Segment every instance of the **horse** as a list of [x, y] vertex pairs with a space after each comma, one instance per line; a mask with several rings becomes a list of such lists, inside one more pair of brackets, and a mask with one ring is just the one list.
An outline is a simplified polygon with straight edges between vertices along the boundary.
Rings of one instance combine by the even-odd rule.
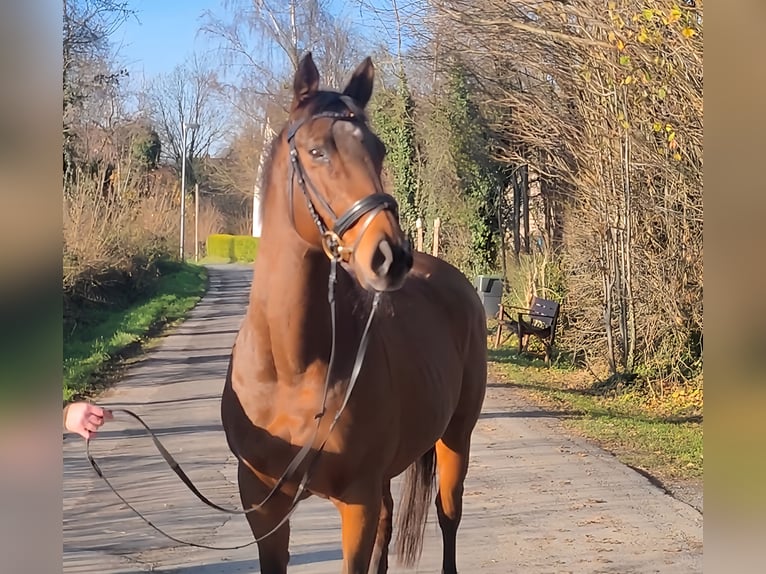
[[285, 574], [289, 559], [290, 516], [297, 503], [311, 495], [331, 500], [340, 514], [344, 574], [386, 573], [393, 528], [392, 478], [404, 473], [397, 527], [396, 549], [400, 563], [409, 568], [420, 559], [427, 513], [438, 485], [435, 502], [443, 543], [443, 573], [456, 573], [456, 542], [472, 434], [485, 399], [487, 371], [486, 315], [479, 296], [465, 275], [442, 259], [412, 250], [400, 224], [396, 199], [383, 189], [381, 174], [386, 148], [370, 127], [364, 110], [373, 92], [374, 68], [369, 57], [357, 66], [342, 92], [319, 89], [319, 74], [310, 52], [301, 59], [293, 80], [293, 95], [286, 123], [273, 139], [263, 173], [261, 207], [262, 229], [247, 309], [233, 345], [221, 400], [221, 417], [228, 446], [238, 459], [238, 489], [259, 553], [261, 574]]

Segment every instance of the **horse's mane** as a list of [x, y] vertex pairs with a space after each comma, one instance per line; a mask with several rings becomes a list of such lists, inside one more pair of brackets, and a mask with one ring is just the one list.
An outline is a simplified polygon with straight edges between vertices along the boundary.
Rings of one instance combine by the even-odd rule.
[[259, 209], [261, 221], [265, 219], [265, 207], [268, 201], [268, 195], [271, 188], [272, 174], [272, 168], [275, 154], [287, 126], [284, 126], [276, 136], [272, 140], [266, 157], [264, 161], [262, 175], [261, 173], [260, 192], [261, 192]]

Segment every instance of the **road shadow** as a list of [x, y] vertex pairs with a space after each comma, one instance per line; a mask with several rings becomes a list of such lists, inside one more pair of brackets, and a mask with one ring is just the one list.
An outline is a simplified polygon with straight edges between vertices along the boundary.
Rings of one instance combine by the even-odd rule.
[[[247, 572], [260, 572], [260, 563], [258, 559], [223, 561], [209, 564], [194, 566], [185, 566], [181, 569], [155, 570], [158, 574], [175, 574], [183, 572], [185, 574], [209, 574], [213, 571], [217, 574], [241, 574]], [[291, 552], [289, 566], [303, 565], [342, 560], [342, 552], [340, 548], [333, 548], [314, 551], [298, 554]]]
[[[163, 428], [151, 428], [155, 435], [159, 437], [174, 435], [189, 435], [200, 432], [222, 432], [223, 428], [221, 423], [215, 424], [167, 427]], [[111, 439], [129, 438], [143, 436], [151, 439], [149, 433], [135, 421], [136, 428], [128, 428], [121, 430], [108, 430], [106, 425], [99, 431], [97, 437], [92, 441]], [[125, 416], [121, 413], [117, 414], [121, 417]], [[70, 435], [76, 438], [77, 435]]]
[[523, 419], [534, 418], [570, 418], [582, 416], [580, 412], [572, 411], [533, 410], [532, 410], [527, 410], [523, 411], [486, 412], [480, 413], [479, 420], [488, 419], [517, 418]]
[[182, 398], [163, 400], [141, 401], [132, 401], [128, 402], [122, 401], [118, 404], [122, 408], [127, 408], [137, 406], [168, 404], [175, 404], [195, 402], [197, 401], [220, 400], [220, 393], [213, 395], [209, 395], [187, 398]]

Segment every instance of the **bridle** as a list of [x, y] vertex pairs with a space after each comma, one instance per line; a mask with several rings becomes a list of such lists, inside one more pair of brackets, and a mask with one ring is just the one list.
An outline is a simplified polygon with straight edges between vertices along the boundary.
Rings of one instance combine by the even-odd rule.
[[[315, 416], [316, 424], [312, 436], [295, 456], [270, 491], [263, 500], [247, 509], [230, 509], [222, 507], [206, 498], [195, 486], [175, 459], [159, 440], [155, 433], [138, 415], [127, 409], [112, 409], [113, 413], [122, 412], [138, 421], [150, 435], [156, 448], [170, 467], [195, 496], [210, 508], [229, 514], [247, 514], [261, 510], [274, 494], [279, 491], [298, 469], [309, 454], [317, 438], [321, 422], [326, 412], [326, 405], [336, 353], [337, 332], [336, 323], [335, 289], [337, 281], [337, 264], [351, 256], [374, 217], [383, 211], [388, 210], [398, 217], [397, 201], [380, 189], [356, 202], [339, 218], [323, 196], [319, 193], [301, 164], [295, 144], [295, 136], [299, 128], [308, 121], [320, 118], [330, 118], [337, 121], [359, 121], [353, 101], [345, 96], [340, 96], [348, 108], [346, 113], [324, 111], [296, 122], [288, 129], [287, 140], [290, 147], [291, 168], [288, 189], [291, 222], [295, 228], [294, 211], [294, 182], [296, 178], [304, 195], [310, 214], [321, 235], [323, 248], [330, 261], [330, 271], [328, 279], [328, 301], [331, 313], [332, 344], [324, 386], [321, 409]], [[86, 456], [97, 474], [123, 503], [153, 529], [171, 540], [184, 545], [215, 550], [234, 550], [244, 548], [261, 541], [275, 532], [287, 522], [294, 512], [310, 480], [311, 474], [331, 434], [347, 405], [360, 373], [369, 342], [370, 328], [379, 303], [380, 293], [376, 291], [360, 342], [343, 400], [332, 420], [325, 436], [303, 474], [292, 500], [290, 509], [278, 524], [265, 534], [245, 544], [228, 547], [220, 547], [186, 541], [170, 535], [151, 522], [115, 489], [90, 453], [90, 440], [86, 438]], [[344, 246], [342, 238], [344, 234], [367, 215], [355, 244], [351, 247]], [[314, 201], [318, 202], [331, 218], [332, 227], [328, 227], [318, 213]], [[231, 360], [227, 377], [231, 376], [232, 365]]]
[[[295, 228], [294, 203], [294, 182], [297, 180], [305, 199], [310, 214], [321, 235], [323, 249], [330, 260], [336, 259], [346, 261], [352, 255], [373, 219], [384, 210], [388, 210], [398, 217], [398, 205], [394, 197], [382, 191], [376, 180], [376, 191], [355, 202], [348, 210], [339, 217], [313, 183], [301, 163], [296, 145], [296, 135], [299, 129], [308, 122], [316, 119], [327, 118], [337, 121], [360, 122], [360, 114], [352, 99], [347, 96], [339, 97], [348, 109], [344, 112], [322, 111], [295, 122], [288, 128], [286, 136], [289, 147], [290, 163], [290, 174], [288, 186], [288, 196], [291, 223]], [[344, 245], [343, 238], [345, 233], [366, 215], [366, 219], [354, 245], [350, 247]], [[328, 226], [320, 216], [316, 207], [317, 202], [329, 216], [332, 225]]]

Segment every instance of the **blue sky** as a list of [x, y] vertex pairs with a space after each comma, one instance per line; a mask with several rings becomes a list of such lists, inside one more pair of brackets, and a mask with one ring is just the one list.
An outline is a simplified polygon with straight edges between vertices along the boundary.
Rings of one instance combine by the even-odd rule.
[[203, 13], [207, 10], [216, 13], [222, 14], [221, 2], [217, 0], [131, 0], [131, 8], [137, 12], [136, 17], [132, 17], [118, 30], [113, 39], [121, 64], [129, 70], [131, 77], [140, 81], [142, 76], [148, 79], [159, 73], [169, 72], [177, 65], [182, 63], [196, 52], [204, 52], [211, 44], [204, 34], [198, 33]]
[[[167, 73], [196, 53], [201, 54], [213, 47], [214, 43], [204, 34], [198, 32], [206, 10], [227, 19], [227, 12], [223, 7], [221, 0], [131, 0], [130, 6], [138, 13], [119, 28], [112, 39], [118, 52], [118, 60], [121, 66], [127, 68], [132, 79], [140, 84], [143, 78], [149, 79], [160, 73]], [[330, 5], [335, 13], [350, 17], [357, 21], [361, 18], [358, 3], [339, 0], [331, 0]], [[371, 21], [368, 16], [367, 23], [378, 31], [383, 31], [379, 21]], [[388, 0], [373, 0], [374, 5], [389, 6]]]

